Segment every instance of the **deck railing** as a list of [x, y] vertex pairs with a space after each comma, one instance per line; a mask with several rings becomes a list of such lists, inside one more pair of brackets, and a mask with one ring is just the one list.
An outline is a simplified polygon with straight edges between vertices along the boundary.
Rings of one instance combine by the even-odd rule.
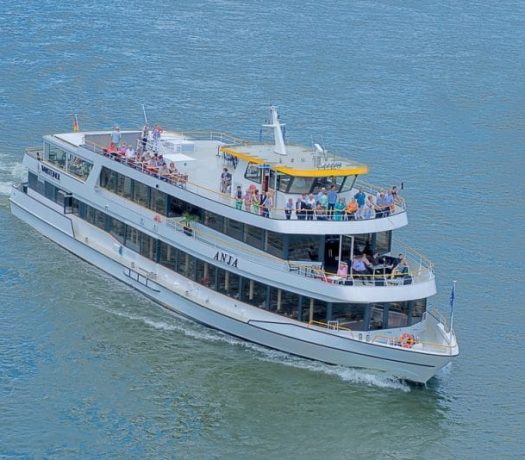
[[[118, 155], [108, 155], [105, 147], [90, 141], [85, 141], [84, 147], [93, 152], [110, 157], [115, 160], [127, 165], [144, 173], [170, 183], [177, 186], [183, 186], [189, 192], [235, 209], [241, 212], [262, 216], [261, 207], [253, 204], [247, 208], [243, 200], [238, 200], [230, 193], [222, 193], [219, 189], [219, 179], [217, 183], [218, 189], [214, 189], [200, 185], [192, 181], [191, 175], [183, 181], [172, 181], [169, 176], [163, 176], [151, 170], [137, 165], [132, 161]], [[309, 213], [310, 218], [308, 223], [334, 221], [334, 222], [343, 221], [354, 222], [352, 221], [376, 220], [375, 214], [367, 219], [360, 213], [350, 216], [345, 212], [334, 211], [330, 214], [326, 213], [318, 217], [312, 209]], [[232, 143], [236, 145], [247, 145], [249, 143], [225, 133], [211, 131], [203, 132], [187, 132], [182, 134], [190, 136], [194, 139], [205, 139], [221, 141], [227, 144]], [[382, 188], [362, 181], [357, 181], [354, 188], [362, 188], [365, 194], [375, 197]], [[285, 209], [274, 207], [269, 208], [267, 217], [276, 220], [287, 220]], [[394, 215], [406, 212], [406, 202], [399, 196], [389, 215]], [[297, 220], [298, 216], [294, 208], [290, 219]], [[378, 219], [389, 217], [385, 216]]]

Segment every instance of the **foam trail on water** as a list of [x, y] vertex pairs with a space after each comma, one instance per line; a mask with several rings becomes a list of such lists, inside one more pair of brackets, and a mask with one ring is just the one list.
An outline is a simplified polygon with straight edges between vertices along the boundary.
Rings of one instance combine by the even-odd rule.
[[132, 314], [108, 308], [97, 307], [105, 312], [129, 319], [133, 321], [140, 321], [149, 326], [162, 331], [173, 331], [181, 333], [188, 337], [211, 342], [223, 342], [231, 345], [244, 347], [254, 352], [257, 360], [274, 363], [314, 372], [318, 372], [336, 377], [346, 382], [360, 384], [364, 384], [381, 388], [400, 390], [406, 392], [410, 391], [409, 385], [387, 376], [364, 370], [331, 365], [294, 356], [276, 350], [272, 350], [262, 346], [238, 339], [216, 330], [210, 329], [196, 330], [197, 324], [177, 316], [181, 321], [180, 325], [163, 321], [156, 321], [145, 316]]
[[11, 186], [16, 183], [26, 180], [27, 172], [22, 163], [18, 162], [12, 162], [0, 165], [0, 195], [10, 195]]

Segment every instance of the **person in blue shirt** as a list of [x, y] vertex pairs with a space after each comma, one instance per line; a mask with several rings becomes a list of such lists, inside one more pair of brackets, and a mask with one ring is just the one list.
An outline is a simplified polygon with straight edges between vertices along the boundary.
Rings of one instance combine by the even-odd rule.
[[116, 126], [111, 134], [111, 143], [115, 145], [117, 148], [120, 146], [121, 138], [121, 134], [120, 130], [118, 126]]
[[359, 189], [358, 193], [355, 194], [354, 197], [356, 199], [358, 206], [358, 211], [355, 216], [362, 219], [366, 198], [366, 194], [361, 190], [363, 189]]
[[327, 204], [328, 215], [328, 219], [333, 219], [333, 211], [337, 202], [338, 195], [334, 185], [332, 185], [329, 190], [327, 196], [328, 201]]

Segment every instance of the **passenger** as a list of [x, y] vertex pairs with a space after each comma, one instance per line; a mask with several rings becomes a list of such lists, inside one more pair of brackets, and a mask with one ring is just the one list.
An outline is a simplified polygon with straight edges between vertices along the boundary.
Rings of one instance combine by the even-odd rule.
[[244, 203], [245, 209], [247, 212], [251, 212], [252, 210], [252, 200], [253, 192], [249, 189], [245, 191], [244, 198]]
[[356, 215], [358, 211], [358, 204], [356, 199], [352, 198], [350, 202], [347, 205], [345, 211], [345, 220], [354, 220], [356, 219]]
[[338, 221], [342, 221], [344, 219], [345, 207], [345, 202], [344, 198], [339, 198], [339, 199], [335, 205], [335, 209], [334, 220]]
[[128, 146], [126, 150], [125, 155], [128, 160], [133, 159], [135, 159], [136, 155], [135, 149], [130, 145], [131, 146]]
[[235, 195], [235, 205], [236, 209], [241, 210], [242, 210], [243, 196], [242, 188], [239, 184], [236, 188]]
[[111, 143], [114, 144], [117, 149], [120, 145], [121, 139], [121, 135], [120, 128], [117, 126], [115, 126], [111, 134]]
[[371, 219], [375, 217], [375, 206], [374, 199], [372, 195], [369, 195], [367, 199], [365, 204], [363, 218], [366, 219]]
[[370, 275], [371, 271], [371, 265], [367, 258], [365, 254], [354, 258], [351, 265], [352, 273], [362, 277]]
[[159, 165], [158, 174], [161, 176], [165, 177], [169, 175], [169, 170], [165, 163], [160, 166]]
[[313, 261], [317, 261], [318, 259], [318, 255], [313, 245], [310, 245], [308, 251], [308, 255], [310, 260]]
[[401, 255], [402, 258], [401, 258], [399, 262], [393, 269], [391, 274], [391, 278], [396, 278], [403, 277], [409, 273], [409, 267], [406, 259]]
[[390, 190], [390, 194], [392, 197], [395, 205], [400, 205], [402, 200], [401, 201], [401, 197], [398, 195], [397, 186], [394, 185]]
[[328, 196], [326, 190], [324, 190], [321, 196], [318, 201], [318, 202], [322, 207], [325, 210], [329, 209], [328, 208]]
[[384, 202], [383, 217], [388, 217], [391, 213], [391, 211], [393, 211], [394, 204], [394, 200], [390, 192], [390, 190], [387, 190], [384, 195]]
[[356, 218], [363, 218], [365, 211], [364, 207], [365, 209], [366, 194], [361, 190], [363, 189], [359, 189], [358, 193], [355, 194], [354, 197], [356, 200], [358, 207], [358, 211], [356, 214]]
[[327, 194], [327, 213], [328, 219], [333, 219], [335, 206], [337, 202], [338, 196], [335, 185], [332, 185], [329, 190]]
[[385, 190], [380, 190], [379, 194], [376, 201], [375, 208], [376, 213], [375, 216], [377, 218], [387, 217], [389, 215], [388, 212], [390, 206], [387, 201], [384, 191]]
[[223, 171], [220, 178], [221, 182], [220, 189], [221, 193], [226, 193], [229, 187], [231, 179], [231, 175], [229, 172], [227, 168], [223, 168]]
[[121, 155], [125, 156], [126, 154], [127, 147], [126, 143], [122, 143], [120, 147], [118, 149], [118, 153]]
[[269, 199], [267, 193], [264, 191], [262, 191], [259, 198], [260, 211], [260, 215], [264, 217], [269, 217], [268, 202]]
[[307, 207], [306, 196], [307, 195], [303, 194], [298, 197], [295, 205], [297, 218], [299, 220], [304, 220], [307, 216]]
[[306, 216], [307, 220], [313, 220], [314, 218], [314, 213], [316, 206], [317, 205], [316, 200], [313, 194], [310, 194], [307, 200], [306, 201]]
[[316, 197], [316, 200], [315, 205], [316, 205], [321, 202], [321, 198], [322, 198], [324, 193], [326, 193], [326, 188], [322, 187], [324, 188], [321, 188]]
[[170, 174], [177, 174], [178, 172], [178, 171], [174, 162], [172, 160], [169, 165], [169, 170]]
[[318, 203], [316, 208], [315, 209], [315, 214], [316, 220], [325, 220], [327, 219], [326, 212], [325, 208], [323, 207], [321, 203]]
[[160, 141], [162, 130], [158, 124], [156, 124], [153, 130], [152, 135], [153, 139], [154, 149], [155, 152], [158, 151], [160, 143]]
[[294, 208], [293, 198], [289, 198], [286, 203], [285, 206], [284, 210], [285, 214], [287, 220], [290, 220], [292, 215], [292, 212]]
[[260, 195], [258, 189], [255, 189], [252, 195], [252, 208], [254, 213], [258, 215], [260, 211]]

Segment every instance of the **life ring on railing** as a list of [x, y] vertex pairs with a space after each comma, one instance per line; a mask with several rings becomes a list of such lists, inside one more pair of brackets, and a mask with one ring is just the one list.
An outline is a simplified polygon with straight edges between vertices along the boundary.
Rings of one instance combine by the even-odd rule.
[[409, 333], [403, 333], [400, 337], [400, 343], [403, 348], [412, 348], [416, 341], [413, 335]]
[[162, 221], [161, 216], [158, 214], [157, 213], [154, 217], [154, 221], [158, 223], [161, 223]]

